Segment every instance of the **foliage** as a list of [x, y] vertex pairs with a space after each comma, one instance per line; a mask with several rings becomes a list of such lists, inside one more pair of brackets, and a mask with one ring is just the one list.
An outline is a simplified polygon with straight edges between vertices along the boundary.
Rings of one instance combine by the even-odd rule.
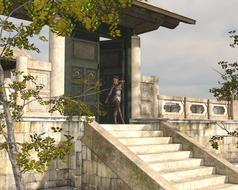
[[[6, 149], [7, 151], [12, 148], [13, 144], [17, 146], [17, 162], [22, 172], [30, 171], [34, 171], [43, 172], [46, 168], [54, 159], [58, 158], [63, 159], [72, 149], [72, 137], [67, 134], [61, 134], [65, 136], [65, 141], [60, 142], [60, 144], [56, 144], [55, 139], [43, 133], [40, 134], [34, 133], [30, 135], [30, 142], [9, 142], [7, 136], [6, 121], [3, 113], [1, 113], [0, 118], [1, 129], [0, 134], [5, 137], [5, 142], [0, 143], [0, 149]], [[50, 102], [55, 108], [56, 111], [58, 107], [63, 107], [56, 101], [58, 104], [54, 104], [49, 100], [45, 100], [40, 96], [41, 90], [45, 87], [41, 84], [37, 84], [36, 78], [30, 75], [24, 76], [19, 72], [13, 72], [13, 74], [17, 79], [21, 75], [23, 79], [20, 81], [18, 80], [4, 86], [2, 86], [2, 89], [6, 88], [9, 93], [8, 102], [7, 102], [12, 114], [12, 118], [16, 126], [18, 122], [22, 121], [22, 117], [25, 107], [33, 101], [37, 101], [40, 105], [48, 105]], [[62, 133], [62, 128], [52, 128], [53, 133]], [[27, 87], [30, 82], [31, 84], [31, 88]], [[38, 156], [32, 157], [35, 153]]]
[[[45, 172], [48, 166], [57, 158], [63, 160], [66, 158], [67, 154], [73, 151], [73, 146], [72, 141], [73, 137], [69, 135], [63, 135], [68, 139], [57, 144], [54, 138], [49, 136], [45, 136], [45, 133], [38, 134], [34, 133], [33, 135], [30, 135], [30, 142], [26, 142], [22, 144], [21, 145], [21, 150], [17, 156], [17, 162], [20, 167], [22, 172], [33, 171], [41, 172]], [[33, 157], [34, 153], [36, 153], [36, 158]], [[60, 133], [60, 131], [58, 131], [54, 133]]]
[[218, 85], [219, 83], [220, 87], [210, 89], [209, 91], [212, 93], [213, 93], [214, 97], [215, 97], [221, 100], [227, 100], [229, 101], [233, 99], [237, 100], [238, 98], [238, 62], [230, 63], [223, 61], [222, 61], [218, 63], [221, 67], [223, 69], [223, 73], [219, 73], [222, 79], [223, 80], [218, 82]]
[[[238, 64], [237, 62], [231, 63], [226, 62], [228, 61], [221, 61], [217, 64], [219, 64], [222, 70], [222, 72], [217, 71], [220, 75], [222, 80], [217, 82], [221, 86], [219, 87], [213, 88], [209, 90], [214, 96], [215, 97], [220, 100], [228, 100], [226, 101], [237, 100], [238, 98]], [[236, 31], [229, 31], [231, 40], [232, 38], [232, 43], [229, 45], [234, 48], [237, 44], [238, 46], [238, 36], [236, 33]]]
[[[229, 63], [225, 61], [222, 61], [218, 63], [221, 67], [223, 69], [223, 73], [218, 72], [223, 80], [218, 82], [221, 87], [215, 88], [210, 89], [209, 91], [217, 98], [221, 100], [227, 100], [229, 101], [234, 100], [238, 100], [238, 64], [237, 62], [231, 63]], [[216, 125], [223, 130], [226, 134], [227, 135], [218, 135], [212, 136], [210, 140], [209, 141], [212, 147], [217, 150], [219, 149], [219, 142], [223, 141], [224, 139], [229, 137], [233, 137], [233, 139], [237, 139], [238, 137], [238, 129], [231, 131], [227, 129], [224, 123], [225, 122], [215, 122]], [[229, 45], [233, 48], [235, 48], [238, 44], [238, 37], [237, 32], [234, 30], [229, 32], [232, 43]], [[236, 146], [238, 149], [238, 139], [236, 142]]]
[[233, 48], [235, 48], [238, 44], [238, 35], [236, 30], [231, 31], [229, 32], [231, 40], [232, 40], [232, 43], [229, 45]]
[[[50, 137], [45, 134], [32, 134], [30, 142], [21, 144], [15, 141], [14, 123], [21, 121], [24, 109], [31, 101], [37, 101], [43, 105], [52, 104], [51, 112], [58, 111], [61, 113], [68, 112], [72, 112], [79, 108], [84, 113], [91, 114], [87, 108], [80, 99], [73, 99], [69, 97], [53, 97], [53, 99], [47, 100], [42, 99], [40, 95], [43, 86], [36, 83], [34, 77], [29, 75], [23, 76], [23, 80], [17, 80], [8, 86], [11, 92], [9, 98], [7, 95], [4, 80], [4, 73], [3, 66], [7, 61], [12, 59], [13, 53], [13, 49], [15, 48], [39, 52], [39, 50], [31, 40], [32, 37], [38, 37], [39, 40], [47, 41], [46, 37], [39, 35], [44, 25], [48, 25], [51, 31], [59, 35], [64, 36], [70, 35], [78, 25], [88, 30], [93, 31], [98, 29], [102, 23], [106, 23], [109, 27], [110, 34], [114, 37], [119, 36], [120, 32], [118, 28], [119, 21], [119, 17], [121, 9], [131, 5], [132, 0], [120, 0], [116, 1], [112, 0], [0, 0], [0, 30], [0, 101], [3, 107], [3, 113], [0, 113], [0, 131], [6, 140], [0, 147], [8, 152], [8, 155], [11, 162], [16, 184], [17, 190], [24, 190], [25, 188], [21, 173], [32, 170], [43, 172], [49, 163], [57, 157], [63, 158], [70, 150], [71, 142], [72, 138], [66, 134], [66, 141], [56, 146], [54, 138]], [[30, 22], [14, 22], [9, 18], [20, 15], [30, 20]], [[35, 159], [31, 153], [34, 150], [39, 158]], [[27, 88], [28, 81], [33, 84], [34, 88]], [[52, 129], [57, 133], [62, 132], [62, 129]], [[23, 73], [15, 73], [15, 75], [20, 75]]]
[[229, 131], [226, 127], [225, 123], [223, 122], [217, 122], [213, 123], [215, 124], [224, 131], [225, 131], [226, 135], [216, 135], [212, 136], [210, 140], [209, 141], [213, 149], [214, 149], [218, 150], [219, 148], [219, 142], [223, 141], [225, 138], [232, 137], [233, 139], [237, 139], [236, 144], [237, 149], [238, 147], [238, 129], [231, 131]]

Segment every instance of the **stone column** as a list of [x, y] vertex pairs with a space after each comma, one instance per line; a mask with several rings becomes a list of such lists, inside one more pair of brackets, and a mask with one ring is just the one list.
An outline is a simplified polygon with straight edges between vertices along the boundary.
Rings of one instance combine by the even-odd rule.
[[140, 117], [141, 113], [141, 71], [141, 54], [140, 41], [140, 37], [135, 35], [131, 37], [131, 113], [132, 119], [135, 119]]
[[52, 32], [50, 32], [49, 39], [49, 61], [50, 61], [52, 65], [51, 78], [51, 97], [54, 97], [64, 95], [65, 79], [65, 37], [61, 37]]
[[23, 76], [24, 74], [25, 75], [29, 74], [27, 72], [27, 67], [28, 57], [24, 56], [18, 56], [16, 59], [16, 71], [19, 72], [23, 72], [23, 74], [18, 76], [17, 80], [22, 80], [23, 78]]
[[159, 111], [159, 102], [158, 98], [159, 90], [159, 78], [155, 77], [153, 77], [153, 85], [154, 83], [153, 88], [153, 92], [154, 92], [153, 96], [154, 102], [153, 100], [154, 106], [153, 104], [154, 108], [154, 118], [158, 118], [159, 114], [158, 109]]
[[230, 118], [228, 119], [234, 120], [238, 120], [238, 100], [233, 100], [232, 98], [230, 105], [231, 103], [230, 110]]

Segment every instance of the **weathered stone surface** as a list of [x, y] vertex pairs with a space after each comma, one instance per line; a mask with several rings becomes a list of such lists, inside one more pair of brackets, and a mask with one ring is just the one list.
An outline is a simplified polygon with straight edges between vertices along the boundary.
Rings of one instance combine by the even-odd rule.
[[174, 188], [156, 172], [151, 168], [147, 165], [134, 154], [118, 141], [109, 133], [95, 122], [92, 122], [85, 127], [84, 135], [81, 141], [88, 146], [92, 150], [96, 153], [100, 160], [101, 160], [108, 166], [113, 169], [113, 170], [123, 181], [127, 183], [130, 188], [138, 190], [161, 189], [168, 189], [173, 190]]
[[160, 126], [166, 136], [168, 136], [173, 137], [174, 141], [174, 143], [181, 143], [183, 146], [183, 150], [188, 150], [193, 151], [193, 156], [197, 158], [203, 158], [204, 162], [204, 165], [208, 166], [212, 166], [216, 168], [216, 173], [222, 175], [228, 176], [229, 180], [229, 183], [233, 183], [238, 184], [238, 171], [231, 163], [226, 160], [216, 156], [216, 155], [212, 153], [207, 149], [204, 147], [200, 145], [195, 141], [186, 135], [180, 132], [174, 130], [172, 125], [168, 123], [163, 122], [162, 121]]

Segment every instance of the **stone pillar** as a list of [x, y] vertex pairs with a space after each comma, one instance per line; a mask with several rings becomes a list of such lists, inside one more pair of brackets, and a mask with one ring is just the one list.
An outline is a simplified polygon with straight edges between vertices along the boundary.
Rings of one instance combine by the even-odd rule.
[[135, 119], [140, 117], [141, 113], [141, 54], [140, 41], [140, 37], [135, 35], [131, 37], [131, 113], [132, 119]]
[[159, 111], [159, 102], [158, 98], [159, 90], [159, 78], [155, 77], [153, 77], [153, 85], [154, 83], [153, 88], [153, 92], [154, 92], [153, 96], [154, 102], [153, 100], [154, 106], [153, 104], [154, 109], [153, 107], [154, 113], [154, 118], [158, 118], [159, 114], [158, 109]]
[[49, 39], [49, 61], [50, 61], [52, 65], [51, 78], [51, 97], [54, 97], [64, 95], [65, 79], [65, 37], [61, 37], [52, 32], [50, 32]]
[[16, 71], [19, 72], [23, 72], [23, 74], [18, 76], [17, 80], [21, 80], [23, 79], [23, 75], [27, 75], [28, 74], [27, 71], [27, 67], [28, 57], [24, 56], [18, 56], [16, 59]]
[[233, 120], [238, 120], [238, 100], [233, 100], [232, 99], [231, 104], [230, 108], [231, 106], [231, 110], [230, 119]]

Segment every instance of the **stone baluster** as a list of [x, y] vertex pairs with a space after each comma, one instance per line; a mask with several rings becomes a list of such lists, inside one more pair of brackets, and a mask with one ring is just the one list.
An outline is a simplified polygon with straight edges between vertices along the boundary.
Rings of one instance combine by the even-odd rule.
[[212, 117], [213, 113], [211, 101], [212, 100], [208, 99], [207, 104], [207, 111], [208, 119], [210, 120]]

